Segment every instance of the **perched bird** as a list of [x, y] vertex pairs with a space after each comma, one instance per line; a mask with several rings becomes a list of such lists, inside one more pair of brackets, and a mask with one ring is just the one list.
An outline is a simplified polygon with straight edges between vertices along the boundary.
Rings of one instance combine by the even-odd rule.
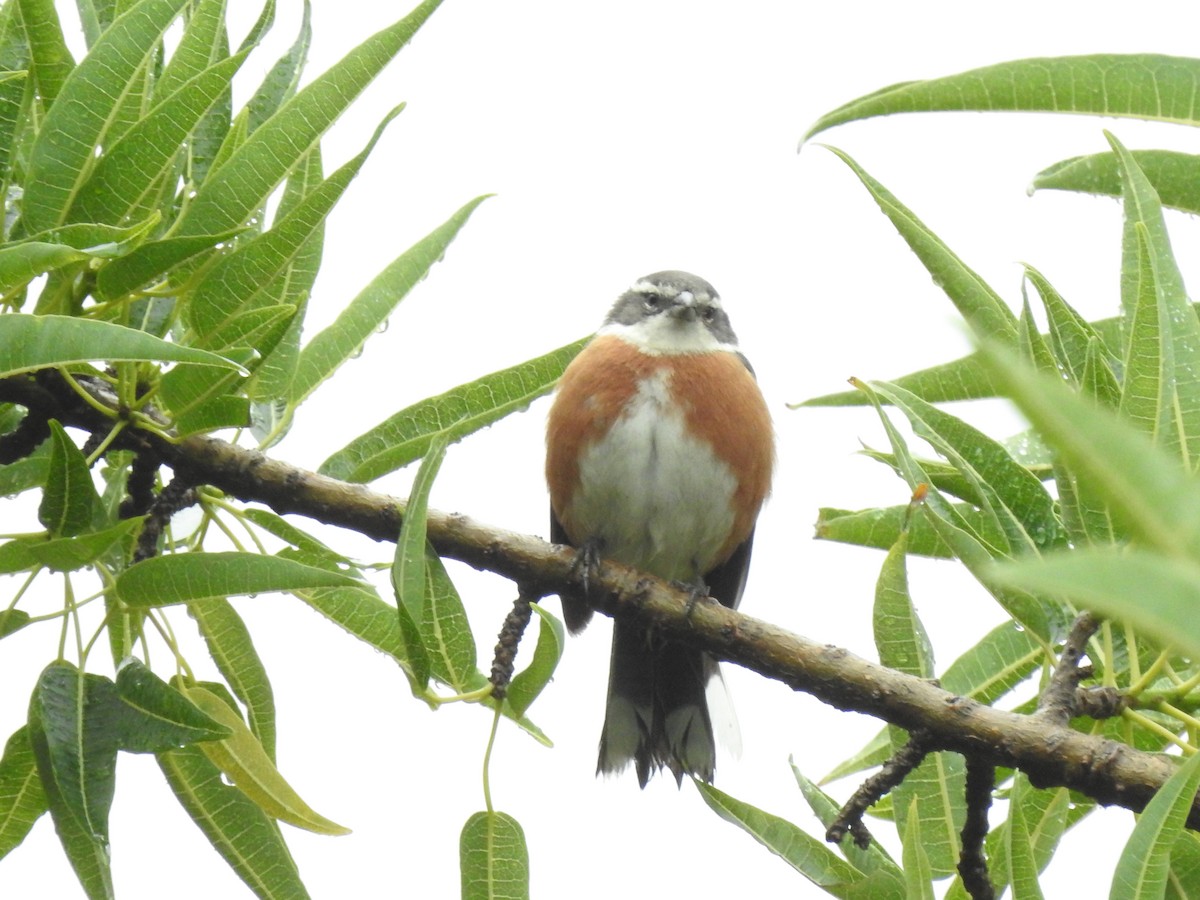
[[[714, 288], [703, 279], [682, 271], [663, 271], [639, 279], [616, 302], [595, 337], [564, 372], [548, 419], [546, 473], [551, 499], [551, 540], [576, 547], [585, 566], [605, 557], [706, 593], [728, 607], [737, 607], [745, 585], [756, 519], [769, 490], [774, 460], [774, 440], [769, 411]], [[619, 620], [614, 625], [606, 717], [600, 742], [598, 773], [616, 773], [633, 761], [643, 788], [653, 773], [667, 767], [680, 784], [685, 773], [711, 782], [715, 760], [714, 730], [705, 693], [711, 679], [720, 677], [718, 663], [707, 654]], [[564, 596], [563, 613], [570, 632], [577, 633], [587, 625], [592, 611], [583, 598]]]

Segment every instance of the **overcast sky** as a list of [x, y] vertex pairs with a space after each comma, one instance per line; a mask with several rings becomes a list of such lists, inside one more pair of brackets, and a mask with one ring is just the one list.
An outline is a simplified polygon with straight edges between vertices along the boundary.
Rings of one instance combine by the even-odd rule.
[[[773, 497], [760, 523], [744, 611], [871, 657], [870, 608], [881, 555], [811, 541], [818, 506], [857, 507], [905, 502], [904, 484], [855, 453], [861, 440], [882, 447], [880, 427], [868, 411], [787, 411], [785, 403], [842, 388], [846, 377], [885, 378], [960, 355], [969, 346], [951, 308], [845, 166], [820, 146], [796, 152], [798, 138], [819, 115], [849, 99], [897, 81], [934, 77], [1012, 58], [1099, 52], [1196, 53], [1197, 15], [1193, 3], [1087, 4], [846, 3], [495, 0], [449, 0], [324, 144], [329, 170], [360, 150], [386, 109], [408, 100], [333, 217], [309, 320], [322, 325], [391, 259], [477, 194], [492, 193], [439, 264], [358, 358], [312, 399], [276, 455], [312, 468], [349, 439], [412, 401], [549, 350], [592, 331], [615, 296], [640, 275], [667, 267], [692, 270], [717, 286], [775, 415], [781, 463]], [[284, 829], [313, 897], [456, 896], [458, 829], [483, 803], [478, 774], [490, 719], [475, 707], [433, 712], [412, 701], [396, 667], [285, 596], [238, 601], [273, 679], [279, 711], [279, 766], [315, 809], [355, 831], [333, 839]], [[511, 728], [502, 728], [491, 781], [496, 806], [518, 817], [529, 839], [535, 898], [823, 896], [745, 835], [709, 813], [693, 789], [657, 779], [641, 793], [633, 776], [601, 781], [593, 777], [608, 658], [608, 622], [599, 621], [570, 644], [556, 680], [530, 714], [558, 744], [548, 751]], [[1035, 264], [1090, 319], [1116, 313], [1120, 207], [1111, 200], [1024, 192], [1034, 173], [1061, 158], [1105, 149], [1102, 127], [1132, 146], [1196, 147], [1192, 130], [1086, 117], [955, 114], [898, 117], [847, 126], [819, 138], [845, 149], [903, 200], [1015, 306], [1022, 260]], [[741, 671], [727, 673], [746, 747], [739, 760], [719, 759], [718, 787], [820, 833], [792, 781], [788, 755], [808, 777], [820, 777], [874, 734], [879, 723], [834, 711]], [[174, 802], [151, 759], [122, 756], [112, 828], [116, 884], [122, 899], [240, 897], [245, 891]], [[450, 450], [430, 503], [514, 530], [545, 534], [547, 502], [541, 476], [544, 402]], [[955, 566], [914, 562], [911, 587], [943, 667], [1003, 615]], [[6, 896], [76, 897], [78, 890], [46, 817], [0, 868]], [[404, 10], [403, 4], [315, 0], [311, 77]], [[22, 721], [32, 676], [55, 652], [40, 628], [7, 639], [0, 654], [0, 738]], [[1112, 872], [1081, 832], [1067, 838], [1046, 896], [1100, 895]], [[453, 569], [486, 649], [514, 593], [507, 582]], [[275, 42], [257, 58], [262, 72], [295, 34], [298, 3], [282, 0]], [[1088, 835], [1126, 831], [1132, 816], [1119, 810], [1092, 815]], [[1169, 224], [1182, 257], [1197, 240], [1196, 223], [1174, 216]], [[1020, 424], [996, 403], [973, 415], [1004, 433]], [[364, 560], [390, 558], [390, 548], [333, 536]], [[403, 495], [409, 476], [398, 472], [378, 487]], [[175, 630], [187, 634], [192, 623], [174, 610]], [[831, 788], [841, 798], [857, 785], [852, 780]]]

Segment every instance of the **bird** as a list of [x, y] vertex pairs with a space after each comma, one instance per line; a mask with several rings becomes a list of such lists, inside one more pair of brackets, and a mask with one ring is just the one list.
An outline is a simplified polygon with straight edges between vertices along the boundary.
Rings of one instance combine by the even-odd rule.
[[[640, 277], [616, 301], [593, 338], [563, 372], [547, 419], [545, 468], [550, 497], [552, 542], [573, 546], [585, 570], [605, 557], [690, 589], [695, 601], [705, 595], [736, 609], [745, 587], [757, 517], [770, 489], [775, 459], [774, 433], [769, 410], [715, 288], [701, 277], [671, 269]], [[714, 723], [706, 694], [714, 678], [723, 689], [718, 663], [709, 654], [620, 619], [614, 623], [605, 719], [600, 739], [597, 775], [617, 774], [633, 762], [642, 789], [654, 774], [668, 768], [680, 787], [685, 774], [711, 784], [715, 767]], [[584, 596], [562, 595], [563, 616], [570, 633], [577, 634], [587, 626], [593, 611]]]

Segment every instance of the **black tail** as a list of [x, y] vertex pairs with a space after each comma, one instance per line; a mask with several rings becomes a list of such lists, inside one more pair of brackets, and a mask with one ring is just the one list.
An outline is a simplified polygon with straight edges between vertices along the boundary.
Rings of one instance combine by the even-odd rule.
[[618, 773], [633, 760], [642, 788], [654, 772], [668, 767], [680, 784], [685, 773], [711, 783], [715, 764], [715, 745], [713, 727], [705, 693], [710, 679], [720, 676], [717, 663], [707, 654], [684, 645], [648, 637], [644, 627], [616, 621], [614, 627], [606, 717], [600, 743], [598, 773]]

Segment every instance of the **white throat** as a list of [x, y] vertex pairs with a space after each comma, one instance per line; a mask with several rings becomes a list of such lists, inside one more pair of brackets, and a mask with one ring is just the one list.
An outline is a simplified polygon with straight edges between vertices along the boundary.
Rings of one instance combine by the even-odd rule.
[[611, 335], [621, 338], [649, 355], [678, 355], [720, 351], [737, 352], [736, 345], [719, 341], [701, 320], [683, 321], [661, 314], [629, 325], [615, 322], [602, 326], [597, 335]]

